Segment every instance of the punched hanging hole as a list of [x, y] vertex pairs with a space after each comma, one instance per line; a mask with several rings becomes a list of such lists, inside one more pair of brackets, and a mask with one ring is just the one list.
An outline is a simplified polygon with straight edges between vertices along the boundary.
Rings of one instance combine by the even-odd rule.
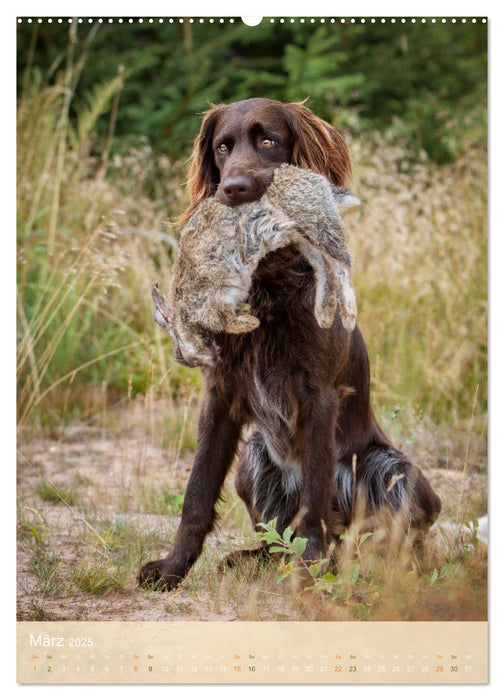
[[248, 26], [252, 27], [256, 26], [260, 24], [263, 18], [262, 17], [246, 16], [248, 17], [243, 17], [241, 18], [244, 23]]

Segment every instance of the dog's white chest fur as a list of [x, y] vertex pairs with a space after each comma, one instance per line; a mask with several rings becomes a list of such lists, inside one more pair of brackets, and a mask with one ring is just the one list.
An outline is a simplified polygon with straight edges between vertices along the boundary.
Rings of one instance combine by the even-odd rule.
[[[257, 373], [254, 378], [254, 389], [249, 395], [250, 408], [253, 415], [253, 421], [260, 431], [264, 446], [271, 464], [278, 468], [281, 476], [282, 492], [287, 497], [299, 492], [302, 482], [302, 474], [301, 461], [295, 440], [297, 417], [296, 408], [289, 403], [285, 392], [278, 386], [275, 391], [259, 378]], [[261, 451], [250, 450], [248, 455], [252, 478], [252, 502], [262, 512], [269, 512], [278, 507], [278, 492], [274, 487], [275, 481], [268, 477], [269, 469]]]
[[271, 388], [255, 374], [254, 379], [254, 390], [249, 397], [249, 402], [254, 418], [254, 422], [260, 427], [270, 459], [283, 470], [294, 471], [300, 474], [301, 464], [295, 440], [297, 417], [296, 407], [290, 404], [287, 398], [288, 394], [279, 387]]

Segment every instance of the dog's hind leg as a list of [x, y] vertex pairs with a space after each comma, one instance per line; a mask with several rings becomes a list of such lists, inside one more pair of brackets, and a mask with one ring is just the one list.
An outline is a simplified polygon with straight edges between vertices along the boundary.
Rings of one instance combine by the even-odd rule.
[[335, 473], [335, 483], [339, 507], [350, 519], [356, 516], [356, 505], [359, 500], [366, 504], [366, 515], [373, 515], [386, 506], [391, 512], [404, 511], [408, 525], [417, 528], [429, 528], [436, 519], [440, 511], [441, 504], [440, 500], [421, 471], [409, 461], [405, 455], [393, 447], [377, 445], [371, 447], [355, 460], [355, 471], [351, 463], [344, 461], [339, 463]]
[[[404, 552], [404, 546], [407, 542], [415, 553], [421, 558], [424, 539], [426, 534], [438, 516], [441, 508], [441, 501], [420, 469], [411, 463], [403, 453], [392, 447], [385, 445], [373, 445], [351, 463], [349, 460], [341, 461], [337, 466], [334, 479], [336, 496], [334, 506], [335, 512], [341, 514], [347, 526], [361, 532], [369, 530], [380, 534], [388, 554], [393, 554], [394, 544], [398, 545], [396, 549]], [[373, 541], [377, 542], [378, 534]]]

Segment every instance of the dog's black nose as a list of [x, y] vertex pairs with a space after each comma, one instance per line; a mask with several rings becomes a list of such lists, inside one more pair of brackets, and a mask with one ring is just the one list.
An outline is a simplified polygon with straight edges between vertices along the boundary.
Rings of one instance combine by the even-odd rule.
[[220, 189], [225, 197], [226, 203], [232, 206], [250, 201], [254, 198], [254, 186], [251, 178], [244, 176], [233, 176], [225, 179], [221, 184]]

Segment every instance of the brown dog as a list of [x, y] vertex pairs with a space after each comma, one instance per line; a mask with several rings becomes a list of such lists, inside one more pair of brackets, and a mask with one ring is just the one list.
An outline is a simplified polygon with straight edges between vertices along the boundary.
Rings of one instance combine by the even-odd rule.
[[[296, 518], [296, 534], [307, 538], [305, 562], [325, 557], [329, 542], [351, 523], [358, 503], [363, 503], [367, 517], [382, 512], [400, 515], [406, 531], [425, 532], [439, 515], [440, 501], [419, 469], [391, 445], [376, 421], [370, 402], [369, 364], [365, 343], [357, 326], [349, 333], [337, 315], [331, 328], [321, 328], [314, 317], [315, 276], [312, 267], [293, 245], [271, 253], [261, 261], [254, 275], [248, 301], [252, 314], [260, 320], [258, 328], [244, 335], [215, 334], [218, 358], [214, 366], [202, 368], [207, 386], [200, 412], [195, 460], [187, 488], [180, 526], [169, 556], [144, 565], [139, 574], [140, 583], [154, 582], [169, 590], [180, 583], [200, 554], [206, 536], [214, 526], [216, 502], [229, 469], [239, 452], [236, 485], [255, 525], [277, 518], [279, 532]], [[195, 143], [189, 179], [190, 207], [183, 218], [186, 222], [204, 198], [212, 196], [229, 207], [259, 199], [271, 183], [275, 169], [285, 162], [318, 172], [336, 186], [343, 186], [351, 173], [349, 151], [340, 135], [303, 105], [256, 98], [213, 108], [207, 113]], [[245, 426], [253, 426], [253, 432], [240, 447]]]

